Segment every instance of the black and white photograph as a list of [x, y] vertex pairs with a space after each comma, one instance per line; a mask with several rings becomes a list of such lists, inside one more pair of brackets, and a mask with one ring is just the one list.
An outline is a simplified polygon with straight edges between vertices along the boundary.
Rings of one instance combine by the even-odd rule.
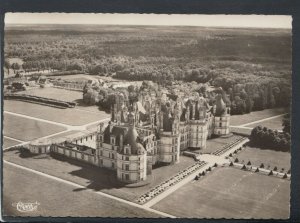
[[290, 219], [291, 179], [291, 117], [292, 95], [292, 15], [169, 14], [49, 13], [5, 13], [3, 71], [2, 78], [3, 122], [2, 135], [3, 164], [2, 217], [99, 217], [122, 218], [186, 218], [209, 219]]

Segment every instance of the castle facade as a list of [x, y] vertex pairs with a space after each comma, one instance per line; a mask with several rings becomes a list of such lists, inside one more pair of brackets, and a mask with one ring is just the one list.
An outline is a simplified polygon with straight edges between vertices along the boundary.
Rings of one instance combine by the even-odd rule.
[[147, 179], [147, 175], [151, 174], [152, 167], [158, 163], [165, 163], [174, 164], [180, 161], [180, 152], [188, 149], [195, 149], [200, 150], [206, 148], [206, 141], [213, 135], [225, 135], [229, 133], [230, 110], [223, 101], [221, 95], [216, 96], [216, 102], [214, 106], [209, 106], [205, 98], [196, 93], [185, 99], [178, 98], [174, 101], [170, 99], [164, 94], [155, 95], [148, 92], [141, 92], [138, 101], [130, 103], [124, 97], [121, 93], [117, 95], [111, 110], [111, 120], [107, 126], [101, 125], [98, 132], [97, 143], [97, 155], [99, 162], [99, 166], [115, 170], [119, 180], [128, 183], [141, 181]]

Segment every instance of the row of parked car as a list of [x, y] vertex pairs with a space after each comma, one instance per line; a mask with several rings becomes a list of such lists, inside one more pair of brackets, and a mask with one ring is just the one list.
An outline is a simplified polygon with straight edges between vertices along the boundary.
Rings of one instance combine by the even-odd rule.
[[165, 181], [157, 186], [153, 188], [149, 191], [141, 196], [137, 201], [138, 201], [138, 203], [142, 204], [152, 199], [170, 187], [174, 185], [182, 180], [202, 167], [207, 163], [203, 161], [198, 161], [191, 166], [181, 171], [174, 176]]
[[213, 155], [215, 155], [219, 156], [223, 154], [235, 146], [241, 142], [245, 139], [247, 138], [245, 137], [239, 137], [239, 138], [235, 140], [229, 144], [224, 145], [222, 148], [214, 152]]
[[4, 95], [4, 99], [9, 99], [25, 101], [41, 104], [43, 104], [49, 106], [53, 106], [61, 108], [73, 108], [77, 105], [76, 104], [75, 102], [71, 102], [63, 101], [55, 99], [46, 98], [32, 95], [22, 94], [7, 93]]

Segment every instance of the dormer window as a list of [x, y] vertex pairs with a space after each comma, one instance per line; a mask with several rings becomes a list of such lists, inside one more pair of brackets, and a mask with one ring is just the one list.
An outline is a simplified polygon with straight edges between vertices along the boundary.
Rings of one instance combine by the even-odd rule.
[[130, 148], [126, 147], [124, 149], [124, 153], [126, 154], [130, 154]]
[[113, 136], [112, 135], [110, 139], [112, 139], [110, 141], [111, 145], [115, 145], [115, 137]]

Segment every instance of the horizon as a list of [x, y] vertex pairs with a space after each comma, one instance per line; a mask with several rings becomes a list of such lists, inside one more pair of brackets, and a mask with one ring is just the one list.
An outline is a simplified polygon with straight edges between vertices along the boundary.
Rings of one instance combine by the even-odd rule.
[[292, 17], [283, 15], [197, 15], [193, 14], [191, 15], [173, 14], [169, 15], [165, 14], [110, 14], [78, 13], [5, 13], [5, 26], [22, 25], [82, 25], [125, 26], [177, 26], [203, 27], [226, 28], [254, 28], [287, 29], [292, 29]]

